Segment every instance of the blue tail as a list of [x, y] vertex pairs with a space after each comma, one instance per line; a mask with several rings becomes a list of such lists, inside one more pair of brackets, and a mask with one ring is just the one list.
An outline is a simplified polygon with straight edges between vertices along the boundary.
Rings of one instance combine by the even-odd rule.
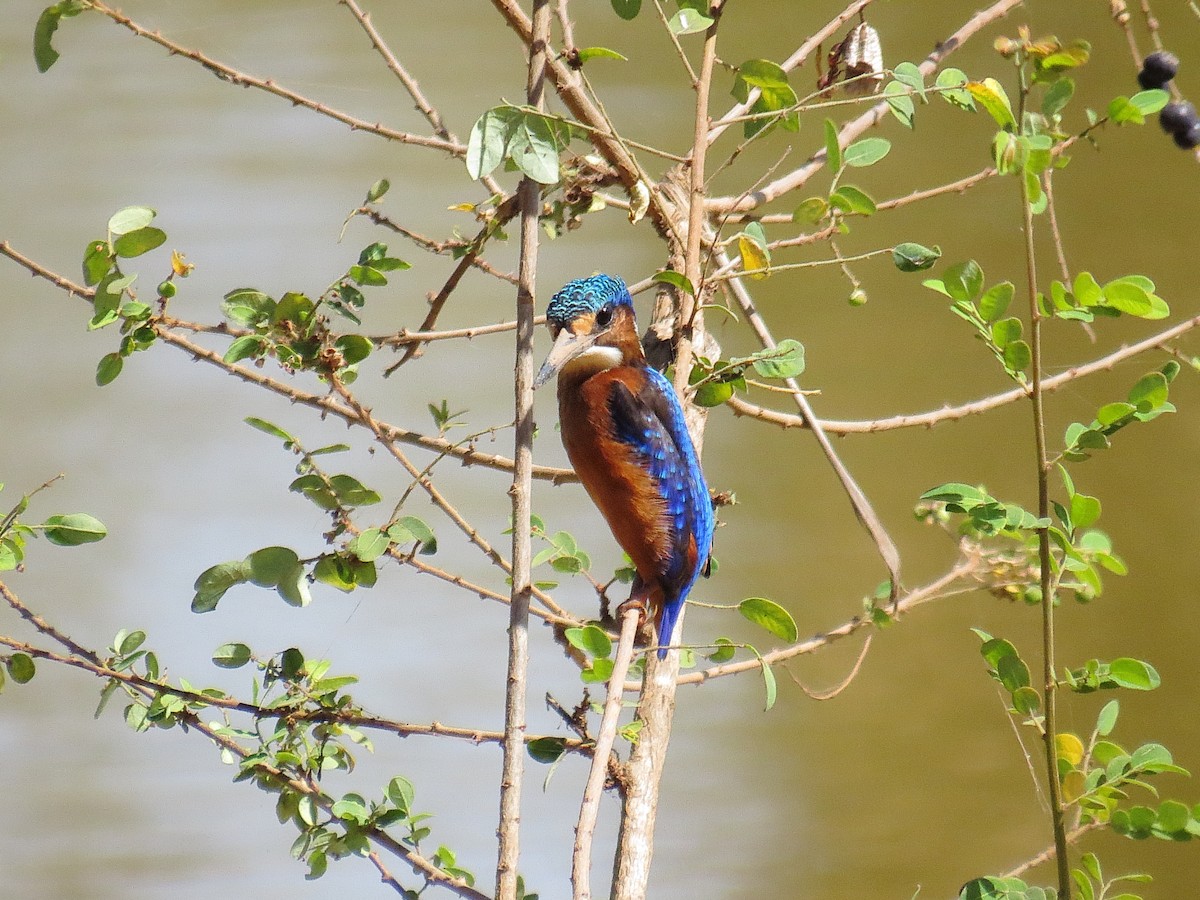
[[678, 598], [673, 602], [664, 602], [659, 618], [657, 639], [660, 645], [657, 656], [660, 660], [665, 658], [667, 654], [667, 647], [670, 643], [680, 613], [683, 607], [684, 598]]

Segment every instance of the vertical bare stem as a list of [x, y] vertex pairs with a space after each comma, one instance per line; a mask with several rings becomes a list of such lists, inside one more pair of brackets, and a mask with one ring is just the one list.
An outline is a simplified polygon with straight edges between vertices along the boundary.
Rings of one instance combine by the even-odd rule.
[[572, 877], [574, 900], [590, 900], [591, 851], [600, 802], [608, 770], [609, 757], [615, 740], [621, 707], [624, 684], [632, 657], [640, 614], [637, 609], [630, 609], [622, 618], [620, 635], [612, 673], [609, 680], [606, 700], [593, 754], [592, 762], [580, 809], [573, 854]]
[[[707, 145], [706, 139], [710, 124], [709, 109], [709, 94], [716, 55], [716, 37], [722, 3], [716, 2], [710, 7], [709, 14], [714, 17], [714, 22], [706, 32], [700, 71], [695, 82], [696, 98], [693, 145], [689, 175], [688, 229], [686, 235], [685, 274], [699, 295], [703, 295], [703, 280], [701, 249], [704, 230], [705, 169]], [[678, 339], [675, 360], [675, 388], [682, 398], [685, 394], [692, 366], [694, 332], [702, 326], [696, 297], [679, 292]], [[660, 640], [668, 640], [667, 636], [660, 636]]]
[[[1054, 634], [1054, 602], [1048, 529], [1042, 527], [1038, 532], [1039, 547], [1040, 588], [1042, 593], [1043, 689], [1044, 730], [1043, 739], [1056, 857], [1059, 897], [1070, 900], [1072, 887], [1067, 850], [1067, 834], [1057, 762], [1056, 729], [1056, 688]], [[1027, 180], [1020, 176], [1029, 302], [1032, 383], [1031, 396], [1035, 437], [1038, 492], [1038, 517], [1045, 519], [1050, 515], [1048, 482], [1050, 466], [1047, 455], [1042, 387], [1041, 316], [1037, 300], [1037, 278], [1033, 228], [1033, 215]]]
[[[515, 381], [515, 419], [514, 478], [511, 491], [513, 520], [512, 587], [509, 633], [509, 655], [506, 686], [505, 730], [500, 796], [499, 840], [496, 895], [499, 900], [515, 900], [517, 892], [520, 810], [526, 724], [526, 688], [528, 665], [528, 626], [531, 589], [531, 506], [533, 421], [533, 335], [535, 312], [534, 300], [541, 201], [539, 185], [527, 176], [520, 184], [521, 240], [517, 310]], [[550, 22], [550, 0], [533, 0], [533, 39], [530, 49], [527, 84], [527, 103], [538, 110], [544, 108], [544, 85]]]
[[[653, 653], [648, 656], [637, 715], [643, 726], [628, 765], [629, 779], [619, 834], [611, 898], [615, 900], [640, 900], [647, 895], [660, 783], [671, 733], [680, 655], [672, 649], [662, 661]], [[700, 70], [696, 83], [697, 92], [693, 151], [689, 181], [688, 229], [685, 253], [685, 274], [699, 292], [702, 284], [701, 247], [704, 230], [705, 163], [706, 137], [709, 126], [709, 91], [716, 54], [717, 20], [707, 29]], [[697, 306], [697, 298], [680, 293], [675, 388], [682, 398], [692, 366], [693, 340], [703, 325]], [[702, 443], [703, 417], [688, 419], [698, 449]], [[710, 15], [719, 21], [722, 3], [716, 2], [710, 8]], [[674, 635], [659, 635], [661, 643], [674, 643]], [[679, 633], [682, 616], [674, 633]]]

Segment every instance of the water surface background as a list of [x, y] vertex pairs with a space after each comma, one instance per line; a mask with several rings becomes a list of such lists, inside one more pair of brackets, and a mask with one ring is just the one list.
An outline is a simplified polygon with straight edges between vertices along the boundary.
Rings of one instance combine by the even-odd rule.
[[[361, 436], [162, 347], [133, 358], [111, 387], [94, 386], [95, 362], [117, 345], [113, 330], [86, 333], [87, 307], [6, 263], [0, 266], [0, 477], [5, 505], [59, 471], [67, 474], [29, 515], [87, 509], [110, 527], [106, 542], [68, 552], [35, 542], [27, 571], [8, 580], [28, 604], [87, 646], [105, 647], [119, 628], [142, 628], [172, 676], [246, 693], [247, 672], [220, 672], [208, 661], [216, 645], [238, 639], [265, 653], [295, 645], [363, 678], [354, 695], [369, 709], [400, 719], [499, 729], [502, 720], [507, 611], [410, 572], [387, 567], [377, 589], [346, 596], [318, 587], [311, 607], [294, 611], [270, 592], [240, 587], [207, 617], [188, 612], [194, 577], [208, 566], [275, 543], [318, 554], [327, 518], [287, 488], [294, 459], [241, 420], [256, 415], [292, 428], [310, 447], [345, 439], [356, 447], [340, 464], [392, 498], [408, 481]], [[782, 672], [779, 705], [764, 714], [761, 683], [751, 676], [681, 690], [657, 839], [654, 896], [895, 898], [949, 896], [970, 876], [1007, 869], [1049, 842], [1041, 801], [995, 685], [984, 676], [972, 625], [1009, 637], [1036, 660], [1038, 611], [977, 593], [927, 607], [877, 637], [858, 680], [835, 701], [812, 702]], [[35, 73], [28, 45], [42, 2], [10, 0], [0, 31], [0, 239], [75, 279], [84, 246], [120, 206], [153, 205], [170, 242], [134, 265], [145, 291], [166, 273], [166, 248], [180, 248], [197, 267], [171, 306], [178, 317], [215, 321], [220, 296], [236, 286], [317, 294], [375, 239], [416, 265], [370, 296], [366, 328], [376, 334], [417, 325], [450, 266], [356, 220], [339, 244], [341, 221], [380, 176], [393, 182], [384, 210], [436, 238], [475, 224], [447, 206], [482, 198], [455, 161], [370, 137], [256, 91], [238, 89], [93, 15], [66, 21], [55, 40], [64, 57], [46, 76]], [[295, 834], [274, 820], [273, 799], [232, 781], [207, 741], [175, 732], [130, 733], [115, 707], [93, 722], [97, 683], [45, 664], [34, 683], [0, 695], [0, 881], [13, 896], [55, 898], [384, 895], [369, 864], [345, 860], [311, 884], [286, 852]], [[1079, 488], [1104, 499], [1103, 525], [1132, 571], [1090, 606], [1061, 608], [1062, 663], [1126, 655], [1152, 660], [1165, 681], [1157, 693], [1123, 695], [1119, 742], [1164, 741], [1191, 770], [1200, 769], [1195, 554], [1200, 388], [1186, 371], [1171, 390], [1183, 413], [1119, 435], [1116, 449], [1074, 470]], [[724, 604], [763, 595], [786, 605], [805, 634], [833, 627], [852, 615], [883, 573], [812, 439], [714, 411], [704, 450], [710, 485], [738, 494], [716, 539], [722, 572], [697, 597]], [[777, 334], [805, 342], [817, 410], [831, 419], [873, 418], [975, 399], [1008, 385], [937, 297], [883, 261], [858, 266], [871, 302], [851, 309], [845, 281], [831, 268], [777, 276], [753, 286]], [[1153, 126], [1102, 134], [1100, 153], [1083, 146], [1055, 183], [1070, 265], [1105, 278], [1145, 271], [1180, 318], [1197, 315], [1195, 226], [1200, 170]], [[344, 9], [334, 2], [128, 2], [125, 12], [183, 44], [370, 120], [422, 132], [425, 124]], [[984, 482], [998, 496], [1035, 505], [1029, 409], [1017, 404], [951, 425], [842, 439], [837, 446], [901, 545], [908, 585], [924, 583], [953, 562], [954, 543], [912, 520], [914, 498], [940, 481]], [[517, 42], [487, 4], [376, 4], [373, 18], [461, 138], [482, 110], [524, 93]], [[499, 750], [425, 738], [379, 737], [345, 787], [373, 796], [394, 773], [412, 778], [435, 834], [490, 886]], [[690, 98], [669, 45], [646, 16], [629, 26], [596, 0], [576, 3], [578, 44], [616, 46], [631, 60], [590, 67], [613, 117], [630, 136], [680, 150], [690, 134]], [[841, 247], [848, 254], [909, 240], [941, 245], [948, 261], [977, 257], [991, 280], [1022, 280], [1016, 186], [997, 180], [856, 225]], [[436, 347], [396, 379], [360, 381], [363, 398], [388, 422], [429, 430], [426, 402], [444, 399], [478, 429], [510, 417], [511, 334]], [[852, 180], [881, 200], [964, 176], [986, 165], [990, 124], [937, 103], [920, 109], [915, 133], [886, 122], [892, 157]], [[543, 791], [544, 768], [530, 764], [524, 814], [522, 871], [544, 898], [564, 896], [583, 764], [567, 760]], [[601, 269], [639, 280], [662, 264], [659, 241], [612, 210], [541, 252], [539, 303], [566, 279]], [[1032, 30], [1095, 43], [1073, 111], [1137, 89], [1123, 38], [1098, 5], [1030, 3]], [[731, 6], [723, 57], [782, 59], [838, 5], [756, 1]], [[889, 63], [919, 58], [976, 9], [973, 3], [891, 1], [871, 7]], [[1137, 844], [1102, 833], [1088, 840], [1111, 873], [1145, 868], [1156, 876], [1150, 897], [1190, 897], [1200, 871], [1195, 845]], [[574, 531], [602, 574], [620, 562], [613, 541], [579, 488], [536, 485], [535, 506], [554, 527]], [[441, 463], [442, 488], [492, 542], [507, 546], [505, 477]], [[1072, 385], [1049, 399], [1051, 435], [1125, 393], [1161, 354]], [[580, 687], [542, 629], [534, 629], [530, 729], [558, 729], [541, 696], [574, 703]], [[1073, 327], [1048, 326], [1047, 366], [1055, 372], [1152, 333], [1153, 323], [1106, 321], [1095, 347]], [[512, 289], [472, 272], [442, 318], [446, 327], [511, 318]], [[415, 498], [410, 508], [438, 528], [441, 564], [503, 591], [503, 581], [447, 522]], [[824, 688], [843, 678], [859, 647], [856, 639], [790, 667], [807, 686]], [[729, 612], [693, 610], [687, 635], [770, 641]], [[990, 38], [1016, 30], [1016, 14], [952, 59], [973, 76], [1001, 72]], [[1200, 47], [1200, 22], [1181, 4], [1160, 4], [1165, 38], [1177, 48]], [[550, 392], [538, 395], [538, 460], [562, 463]], [[1087, 732], [1106, 695], [1065, 700], [1062, 727]], [[821, 146], [820, 115], [807, 116], [785, 167]], [[712, 315], [709, 324], [730, 353], [753, 348], [737, 323]], [[557, 597], [583, 615], [593, 610], [585, 583], [566, 581]], [[1200, 98], [1200, 54], [1184, 54], [1181, 87]], [[758, 165], [773, 165], [788, 142], [778, 134], [752, 152]], [[1200, 800], [1194, 782], [1161, 779], [1164, 795]], [[744, 189], [747, 165], [716, 181], [717, 190]], [[600, 848], [613, 838], [616, 805], [605, 804]], [[1042, 284], [1057, 273], [1049, 243], [1041, 243]], [[722, 111], [730, 78], [720, 76], [713, 109]], [[498, 266], [516, 263], [511, 245], [493, 253]], [[814, 80], [811, 66], [792, 77], [802, 91]], [[371, 377], [390, 361], [382, 353], [364, 367]], [[509, 453], [504, 431], [486, 449]], [[824, 258], [825, 246], [789, 258]], [[4, 633], [27, 634], [10, 616]]]

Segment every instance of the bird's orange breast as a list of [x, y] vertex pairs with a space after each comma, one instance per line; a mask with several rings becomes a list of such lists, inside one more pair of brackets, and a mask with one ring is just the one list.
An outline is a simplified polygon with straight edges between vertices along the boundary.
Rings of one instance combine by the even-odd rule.
[[576, 383], [560, 383], [559, 399], [562, 440], [572, 464], [586, 490], [603, 515], [618, 542], [632, 560], [643, 580], [650, 586], [656, 586], [661, 579], [670, 553], [671, 539], [666, 503], [649, 474], [638, 462], [632, 447], [616, 438], [609, 403], [614, 381], [622, 381], [633, 393], [641, 388], [639, 372], [635, 368], [623, 366], [610, 369]]

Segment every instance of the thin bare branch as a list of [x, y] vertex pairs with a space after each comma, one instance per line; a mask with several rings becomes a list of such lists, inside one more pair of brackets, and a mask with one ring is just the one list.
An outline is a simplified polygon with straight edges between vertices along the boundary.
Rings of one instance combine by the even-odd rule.
[[[372, 206], [363, 206], [354, 210], [351, 215], [363, 215], [374, 223], [402, 235], [423, 249], [439, 255], [453, 255], [471, 247], [474, 242], [460, 239], [439, 242], [406, 228]], [[516, 286], [518, 277], [513, 273], [500, 271], [480, 256], [475, 256], [471, 262], [471, 266]], [[503, 207], [508, 198], [501, 193], [501, 200], [497, 203], [497, 207]]]
[[[533, 358], [536, 283], [541, 205], [541, 185], [526, 175], [519, 184], [520, 234], [519, 282], [516, 293], [516, 331], [514, 377], [514, 474], [510, 491], [512, 506], [512, 580], [505, 704], [503, 756], [500, 784], [496, 892], [498, 900], [517, 900], [522, 793], [527, 723], [530, 597], [536, 592], [531, 579], [533, 442], [535, 426], [533, 410], [534, 363]], [[545, 88], [551, 28], [551, 0], [533, 0], [525, 101], [534, 110], [545, 110]]]
[[[764, 665], [771, 666], [821, 649], [864, 628], [872, 627], [872, 619], [866, 615], [858, 615], [839, 626], [803, 641], [751, 658], [681, 675], [677, 680], [678, 685], [699, 684], [713, 679], [760, 669]], [[978, 588], [978, 583], [966, 581], [979, 570], [979, 559], [967, 558], [938, 578], [926, 585], [908, 592], [897, 601], [892, 611], [897, 619], [922, 604]], [[956, 587], [956, 581], [965, 583]]]
[[[0, 637], [0, 643], [38, 657], [88, 670], [103, 677], [120, 680], [149, 700], [166, 688], [154, 682], [139, 683], [120, 677], [128, 673], [115, 672], [102, 664], [97, 654], [70, 641], [35, 616], [25, 616], [43, 633], [68, 646], [73, 656], [64, 657], [34, 646]], [[462, 879], [445, 872], [423, 856], [386, 832], [373, 825], [362, 827], [374, 843], [402, 859], [429, 882], [437, 884], [468, 900], [487, 900], [486, 896], [473, 888]], [[319, 784], [303, 778], [295, 777], [275, 766], [259, 761], [253, 769], [257, 777], [290, 789], [313, 799], [322, 810], [329, 811], [334, 801], [322, 792]], [[213, 726], [205, 722], [194, 712], [185, 710], [179, 717], [187, 726], [244, 761], [250, 755], [249, 751]], [[25, 606], [6, 584], [0, 581], [0, 595], [17, 611]]]
[[616, 736], [622, 705], [623, 687], [631, 661], [640, 618], [640, 610], [631, 607], [622, 617], [620, 635], [600, 726], [597, 735], [591, 766], [583, 795], [575, 836], [572, 867], [573, 900], [590, 900], [591, 851], [601, 798], [610, 763], [609, 759]]
[[197, 63], [223, 80], [242, 87], [253, 87], [345, 124], [352, 129], [369, 133], [397, 142], [440, 150], [457, 157], [464, 157], [467, 149], [464, 145], [441, 138], [419, 135], [388, 128], [379, 123], [372, 123], [316, 101], [279, 85], [269, 79], [261, 79], [236, 70], [196, 50], [188, 48], [166, 38], [159, 32], [149, 30], [118, 11], [97, 0], [89, 0], [88, 6], [139, 37], [146, 39], [166, 49], [173, 55], [177, 55]]
[[[855, 0], [820, 29], [815, 32], [790, 56], [780, 65], [785, 72], [789, 72], [803, 64], [814, 50], [831, 37], [848, 21], [867, 7], [873, 0]], [[732, 124], [746, 114], [756, 101], [761, 93], [756, 87], [748, 95], [746, 102], [738, 104], [713, 124], [706, 137], [706, 142], [710, 145]]]
[[[818, 420], [826, 432], [835, 434], [870, 433], [913, 427], [928, 427], [978, 414], [1028, 398], [1028, 388], [1016, 388], [962, 405], [946, 407], [928, 412], [902, 415], [872, 420]], [[1119, 363], [1155, 349], [1165, 349], [1171, 342], [1200, 325], [1200, 315], [1166, 329], [1141, 341], [1123, 347], [1091, 362], [1072, 367], [1042, 381], [1042, 393], [1050, 393], [1078, 379], [1113, 368]], [[787, 428], [808, 427], [802, 416], [766, 409], [734, 396], [726, 404], [736, 415], [749, 417]]]
[[[828, 461], [841, 481], [857, 517], [874, 541], [890, 575], [891, 595], [894, 602], [900, 587], [900, 559], [898, 550], [866, 496], [838, 456], [795, 378], [787, 378], [784, 383], [793, 391], [793, 399], [800, 411], [800, 415], [807, 423]], [[777, 345], [741, 278], [731, 278], [728, 283], [748, 322], [764, 347], [770, 350]], [[719, 266], [724, 267], [730, 263], [728, 254], [721, 249], [716, 256]]]
[[[801, 187], [826, 164], [826, 152], [823, 148], [796, 169], [741, 200], [735, 197], [712, 198], [708, 202], [709, 212], [747, 212], [755, 209]], [[976, 33], [1021, 4], [1022, 0], [1000, 0], [977, 13], [954, 33], [936, 47], [918, 67], [927, 78], [935, 71], [944, 59]], [[880, 101], [861, 115], [843, 125], [839, 132], [839, 142], [845, 146], [887, 116], [889, 107], [886, 101]]]

